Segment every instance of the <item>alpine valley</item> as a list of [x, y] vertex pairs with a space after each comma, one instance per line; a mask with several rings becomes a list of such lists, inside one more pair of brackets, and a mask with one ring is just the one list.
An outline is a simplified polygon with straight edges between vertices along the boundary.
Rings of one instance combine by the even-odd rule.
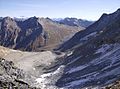
[[21, 18], [1, 17], [0, 20], [0, 78], [0, 89], [120, 89], [120, 9], [119, 9], [113, 13], [108, 14], [104, 13], [99, 20], [95, 21], [91, 21], [74, 18], [55, 19], [45, 18], [34, 17], [28, 18]]

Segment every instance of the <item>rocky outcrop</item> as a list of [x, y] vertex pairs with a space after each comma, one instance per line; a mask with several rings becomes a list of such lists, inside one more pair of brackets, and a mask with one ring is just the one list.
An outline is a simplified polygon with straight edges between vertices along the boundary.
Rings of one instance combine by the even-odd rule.
[[119, 89], [120, 87], [120, 81], [117, 81], [112, 84], [106, 86], [105, 89]]
[[15, 88], [19, 89], [17, 88], [24, 89], [38, 89], [34, 87], [31, 87], [27, 81], [25, 81], [27, 77], [28, 79], [29, 80], [30, 80], [28, 76], [29, 75], [24, 74], [26, 73], [22, 71], [24, 70], [19, 69], [16, 67], [14, 65], [12, 61], [7, 61], [4, 59], [0, 58], [0, 88], [3, 89], [17, 89]]

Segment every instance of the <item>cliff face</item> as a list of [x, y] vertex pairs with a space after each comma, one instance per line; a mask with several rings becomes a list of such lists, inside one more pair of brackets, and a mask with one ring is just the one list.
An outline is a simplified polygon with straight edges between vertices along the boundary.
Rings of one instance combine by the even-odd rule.
[[38, 51], [43, 48], [49, 50], [54, 48], [59, 44], [61, 43], [63, 39], [70, 36], [75, 34], [77, 32], [84, 28], [81, 28], [75, 27], [63, 25], [58, 24], [49, 19], [44, 19], [40, 18], [32, 17], [26, 20], [16, 20], [9, 17], [4, 17], [6, 18], [1, 18], [0, 23], [0, 45], [11, 48], [16, 49], [18, 49], [28, 51]]
[[10, 47], [14, 46], [15, 43], [16, 45], [16, 37], [17, 39], [19, 32], [20, 34], [21, 29], [19, 28], [14, 20], [9, 17], [5, 17], [7, 18], [3, 18], [3, 20], [1, 20], [1, 24], [0, 35], [0, 41], [1, 39], [0, 44], [6, 46], [10, 46]]

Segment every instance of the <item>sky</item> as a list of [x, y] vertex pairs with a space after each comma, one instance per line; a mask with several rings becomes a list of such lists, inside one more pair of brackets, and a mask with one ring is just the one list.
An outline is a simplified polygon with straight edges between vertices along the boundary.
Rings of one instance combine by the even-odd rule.
[[58, 18], [73, 17], [84, 19], [91, 20], [95, 20], [99, 19], [102, 14], [105, 13], [111, 13], [115, 11], [119, 8], [120, 8], [120, 0], [0, 0], [0, 16], [3, 17], [9, 16], [12, 17], [32, 17], [34, 16], [41, 17]]

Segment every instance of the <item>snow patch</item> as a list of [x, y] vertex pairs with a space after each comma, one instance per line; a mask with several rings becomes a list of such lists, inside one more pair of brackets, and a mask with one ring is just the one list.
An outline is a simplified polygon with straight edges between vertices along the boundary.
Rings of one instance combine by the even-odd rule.
[[71, 56], [73, 54], [72, 50], [71, 52], [67, 53], [67, 56]]
[[50, 73], [48, 73], [44, 74], [40, 76], [40, 77], [35, 80], [36, 81], [35, 85], [39, 88], [46, 89], [50, 88], [48, 89], [57, 89], [56, 85], [55, 87], [55, 82], [60, 78], [63, 73], [64, 67], [66, 66], [62, 65], [55, 71]]

